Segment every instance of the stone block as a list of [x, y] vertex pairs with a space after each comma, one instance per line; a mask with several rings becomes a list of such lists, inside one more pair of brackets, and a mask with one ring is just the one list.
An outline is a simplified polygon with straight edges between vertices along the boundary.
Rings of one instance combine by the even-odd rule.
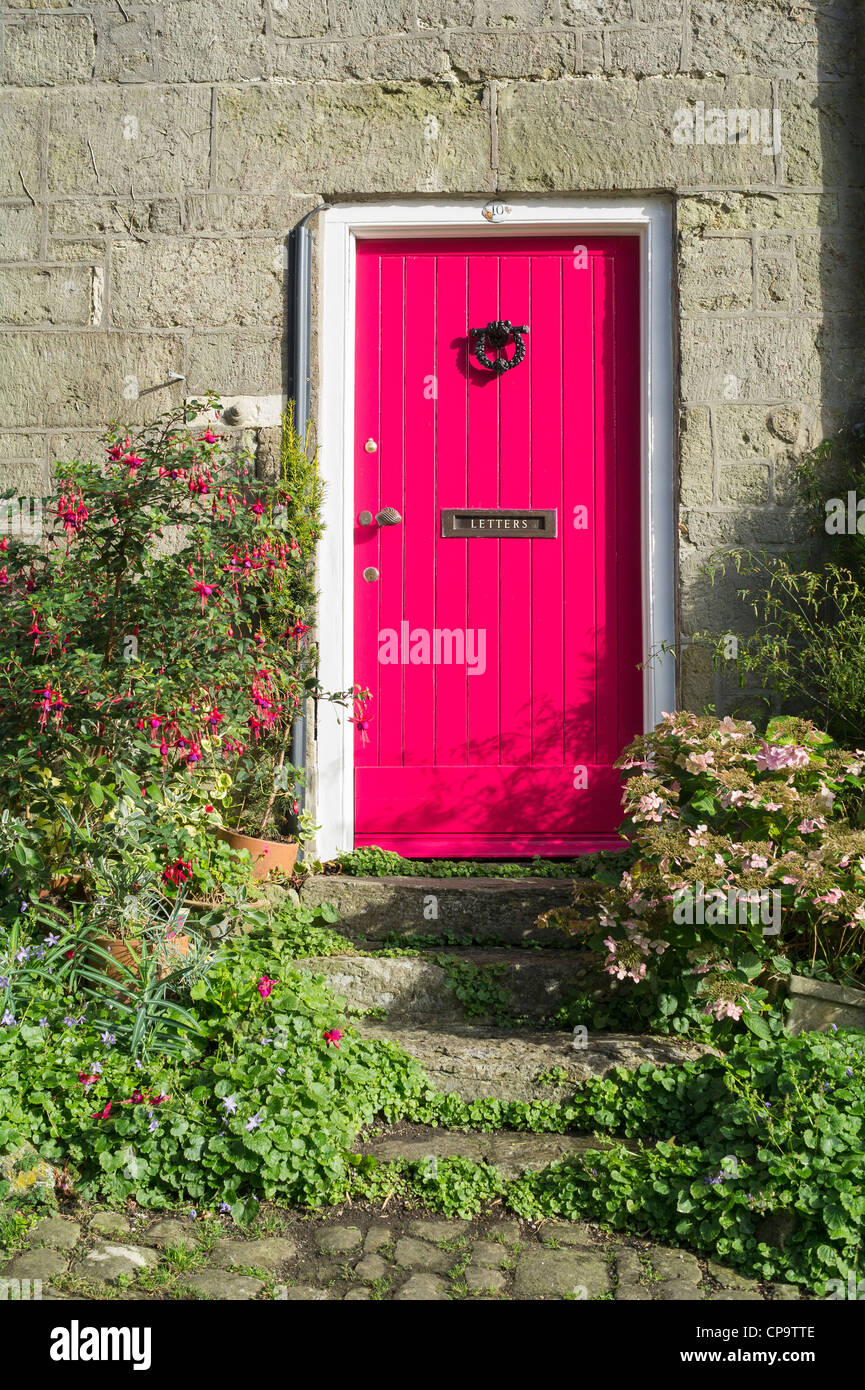
[[27, 1251], [16, 1256], [0, 1273], [0, 1278], [47, 1281], [65, 1272], [69, 1263], [69, 1253], [49, 1248], [44, 1248]]
[[679, 67], [679, 58], [682, 40], [680, 29], [669, 27], [613, 30], [609, 34], [610, 56], [609, 67], [611, 71], [628, 73], [636, 75], [653, 75], [676, 72]]
[[[200, 1270], [184, 1276], [184, 1281], [198, 1296], [219, 1301], [245, 1301], [255, 1298], [265, 1287], [264, 1282], [258, 1279], [225, 1271], [209, 1270]], [[312, 1297], [327, 1297], [322, 1293], [314, 1291]], [[292, 1294], [292, 1290], [287, 1290], [286, 1297]]]
[[187, 351], [187, 388], [190, 393], [212, 390], [226, 395], [243, 394], [270, 394], [280, 391], [283, 385], [283, 340], [281, 336], [243, 335], [220, 332], [208, 334], [197, 333], [190, 340]]
[[502, 33], [487, 34], [459, 33], [451, 35], [448, 46], [451, 67], [462, 81], [485, 81], [503, 78], [530, 78], [550, 80], [575, 71], [577, 38], [574, 34], [546, 33], [540, 31], [529, 35]]
[[720, 73], [768, 73], [787, 76], [812, 76], [819, 70], [827, 76], [837, 77], [854, 72], [856, 47], [855, 6], [844, 2], [815, 6], [779, 4], [766, 0], [758, 4], [730, 4], [728, 0], [702, 0], [690, 10], [692, 62], [695, 68]]
[[489, 162], [489, 124], [483, 89], [407, 85], [392, 90], [369, 84], [341, 84], [313, 89], [299, 85], [221, 87], [218, 105], [218, 166], [220, 183], [227, 189], [264, 192], [318, 187], [335, 196], [356, 193], [487, 189], [493, 187]]
[[96, 33], [92, 18], [82, 15], [69, 16], [43, 16], [22, 18], [6, 24], [4, 35], [4, 80], [7, 85], [48, 86], [87, 82], [93, 77], [96, 51]]
[[0, 196], [18, 199], [27, 194], [35, 198], [39, 192], [40, 169], [40, 135], [42, 98], [35, 93], [12, 92], [0, 97]]
[[20, 261], [37, 259], [39, 253], [41, 220], [41, 212], [31, 204], [17, 206], [0, 206], [0, 261]]
[[791, 185], [842, 186], [847, 183], [857, 155], [854, 132], [858, 130], [860, 108], [855, 88], [843, 82], [818, 84], [800, 81], [794, 83], [782, 81], [779, 85], [782, 119], [783, 181]]
[[413, 18], [413, 6], [410, 0], [351, 0], [350, 4], [336, 4], [329, 9], [330, 20], [329, 31], [334, 34], [359, 36], [392, 34], [411, 30]]
[[500, 183], [519, 190], [602, 189], [633, 188], [637, 170], [642, 187], [671, 188], [689, 183], [717, 185], [762, 182], [772, 175], [772, 166], [760, 144], [699, 144], [695, 116], [697, 101], [725, 110], [769, 106], [772, 91], [767, 81], [737, 78], [726, 81], [657, 76], [638, 79], [630, 77], [584, 78], [548, 83], [514, 83], [503, 88], [498, 97]]
[[276, 241], [238, 242], [201, 236], [126, 243], [115, 247], [112, 263], [112, 316], [114, 324], [122, 327], [195, 328], [281, 326], [284, 318], [282, 248]]
[[154, 42], [158, 58], [161, 81], [180, 83], [226, 81], [267, 77], [270, 67], [267, 39], [265, 35], [265, 0], [233, 0], [230, 5], [213, 4], [211, 0], [168, 0], [161, 5], [154, 23]]
[[714, 500], [714, 471], [712, 437], [709, 410], [703, 406], [681, 411], [679, 431], [680, 498], [683, 505], [706, 504]]
[[85, 1278], [95, 1279], [107, 1283], [116, 1283], [119, 1278], [136, 1278], [142, 1271], [153, 1268], [158, 1264], [158, 1256], [155, 1251], [146, 1247], [104, 1242], [97, 1245], [87, 1252], [77, 1268]]
[[488, 1267], [474, 1266], [468, 1266], [463, 1276], [469, 1291], [474, 1293], [485, 1292], [500, 1292], [504, 1290], [507, 1284], [507, 1274], [500, 1270]]
[[100, 80], [114, 82], [142, 82], [154, 80], [157, 75], [155, 38], [154, 29], [158, 11], [127, 12], [126, 19], [117, 8], [113, 10], [106, 6], [103, 12], [97, 14], [97, 76]]
[[[759, 240], [755, 248], [754, 308], [763, 311], [789, 311], [793, 306], [795, 263], [793, 250], [794, 238], [785, 236], [776, 236]], [[803, 241], [812, 242], [812, 237], [805, 237]], [[804, 307], [800, 297], [799, 308]]]
[[723, 504], [741, 503], [745, 504], [764, 505], [770, 501], [771, 464], [767, 462], [737, 463], [721, 465], [719, 472], [719, 501]]
[[50, 266], [35, 268], [6, 268], [0, 272], [0, 322], [17, 326], [46, 325], [84, 325], [92, 320], [91, 308], [93, 273], [91, 269], [69, 266]]
[[499, 27], [530, 32], [544, 25], [553, 24], [555, 17], [555, 7], [554, 0], [481, 0], [477, 26], [484, 28]]
[[44, 452], [44, 440], [41, 435], [27, 434], [5, 431], [0, 433], [0, 460], [11, 459], [19, 460], [30, 459], [42, 459]]
[[681, 695], [681, 707], [699, 714], [714, 702], [714, 678], [711, 653], [704, 646], [684, 644], [682, 648], [680, 660]]
[[445, 1301], [448, 1297], [444, 1280], [428, 1273], [413, 1273], [394, 1296], [394, 1301]]
[[471, 27], [472, 11], [463, 0], [417, 0], [417, 14], [418, 24], [421, 29], [455, 29]]
[[834, 224], [839, 217], [838, 196], [832, 193], [759, 192], [723, 191], [684, 196], [677, 199], [677, 221], [680, 230], [735, 231], [809, 230]]
[[865, 306], [865, 273], [857, 246], [860, 237], [831, 232], [821, 237], [805, 236], [796, 239], [795, 256], [800, 308], [818, 313], [840, 313], [861, 312]]
[[285, 196], [275, 193], [266, 196], [214, 194], [188, 194], [183, 203], [183, 229], [188, 234], [211, 232], [226, 233], [236, 236], [277, 232], [284, 237], [300, 218], [316, 206], [316, 198], [307, 196]]
[[736, 399], [747, 401], [819, 398], [822, 382], [821, 348], [822, 338], [820, 326], [807, 319], [754, 320], [701, 317], [691, 319], [686, 317], [681, 324], [681, 392], [686, 403]]
[[751, 241], [745, 238], [717, 237], [700, 238], [688, 236], [683, 239], [679, 262], [680, 304], [685, 311], [727, 311], [751, 307], [753, 285]]
[[519, 1257], [516, 1270], [514, 1293], [517, 1298], [554, 1298], [577, 1297], [595, 1298], [609, 1290], [609, 1266], [599, 1253], [573, 1249], [545, 1249], [526, 1252]]
[[414, 1269], [444, 1273], [448, 1271], [455, 1261], [455, 1256], [425, 1241], [409, 1237], [402, 1237], [397, 1240], [395, 1251], [395, 1260], [398, 1265]]
[[270, 27], [272, 34], [279, 38], [291, 38], [320, 37], [327, 33], [328, 28], [327, 7], [318, 0], [270, 0], [269, 6], [270, 16]]
[[341, 1253], [353, 1251], [359, 1248], [363, 1242], [363, 1233], [358, 1227], [337, 1225], [323, 1228], [317, 1234], [316, 1238], [318, 1247], [321, 1251], [331, 1253]]
[[357, 38], [341, 40], [317, 40], [290, 44], [282, 43], [275, 46], [273, 52], [274, 71], [278, 76], [304, 82], [341, 81], [357, 81], [398, 82], [427, 81], [445, 77], [450, 70], [446, 51], [440, 39], [431, 35], [415, 36], [382, 36], [374, 38]]
[[628, 22], [641, 17], [635, 12], [640, 0], [561, 0], [561, 21], [563, 25], [579, 27], [587, 26], [596, 27]]
[[262, 1268], [272, 1272], [297, 1257], [297, 1247], [291, 1239], [280, 1237], [267, 1237], [246, 1241], [241, 1241], [226, 1239], [218, 1240], [214, 1246], [213, 1257], [215, 1263], [230, 1267], [245, 1267]]
[[[59, 335], [21, 332], [7, 335], [0, 345], [0, 427], [101, 425], [108, 420], [120, 417], [136, 420], [146, 418], [180, 400], [179, 384], [168, 381], [168, 372], [181, 370], [182, 352], [180, 341], [170, 336], [151, 336], [135, 334], [109, 335], [82, 332]], [[156, 405], [153, 395], [140, 396], [146, 388], [161, 388]]]
[[38, 1222], [27, 1235], [33, 1247], [43, 1247], [59, 1250], [70, 1250], [76, 1245], [81, 1233], [81, 1227], [77, 1222], [60, 1217], [49, 1217]]
[[192, 84], [182, 87], [143, 87], [128, 85], [117, 90], [101, 87], [86, 91], [72, 88], [52, 94], [48, 162], [48, 183], [51, 193], [123, 195], [134, 189], [135, 196], [169, 195], [206, 182], [209, 176], [210, 152], [210, 92], [206, 87]]
[[713, 415], [716, 445], [719, 459], [732, 461], [748, 458], [766, 458], [786, 455], [792, 447], [806, 446], [817, 430], [815, 407], [794, 405], [779, 407], [726, 403], [714, 406]]
[[119, 1212], [104, 1211], [95, 1213], [90, 1219], [89, 1228], [91, 1233], [109, 1236], [129, 1236], [129, 1222], [125, 1215]]

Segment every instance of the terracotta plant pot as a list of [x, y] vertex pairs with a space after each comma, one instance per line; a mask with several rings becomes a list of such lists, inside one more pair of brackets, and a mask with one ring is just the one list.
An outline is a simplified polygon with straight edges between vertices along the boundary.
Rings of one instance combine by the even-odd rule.
[[281, 842], [247, 836], [226, 828], [216, 828], [214, 832], [215, 836], [237, 850], [245, 849], [249, 851], [253, 861], [252, 871], [254, 880], [262, 880], [274, 869], [289, 875], [293, 871], [299, 847], [297, 842]]
[[[93, 944], [109, 954], [120, 966], [137, 975], [140, 961], [140, 953], [136, 940], [101, 935], [94, 938]], [[112, 980], [122, 982], [125, 977], [121, 970], [107, 964], [101, 956], [92, 956], [92, 962], [96, 968], [100, 969]], [[190, 939], [188, 935], [177, 934], [167, 939], [170, 947], [181, 957], [186, 957], [189, 951]], [[158, 972], [160, 980], [171, 973], [172, 966], [165, 962]]]

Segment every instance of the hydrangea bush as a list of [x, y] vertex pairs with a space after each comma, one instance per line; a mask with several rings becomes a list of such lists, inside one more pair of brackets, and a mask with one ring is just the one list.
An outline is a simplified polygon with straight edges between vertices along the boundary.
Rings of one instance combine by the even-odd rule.
[[589, 944], [605, 953], [604, 970], [627, 986], [626, 1007], [634, 1021], [682, 1032], [720, 1024], [727, 1031], [740, 1021], [759, 1035], [770, 1036], [770, 978], [796, 968], [854, 981], [865, 971], [865, 830], [861, 829], [864, 751], [846, 752], [808, 721], [791, 718], [773, 719], [763, 735], [749, 722], [679, 713], [666, 715], [653, 732], [634, 741], [618, 763], [626, 773], [624, 830], [637, 853], [633, 864], [591, 904], [579, 889], [576, 910], [566, 914], [563, 924], [586, 935]]

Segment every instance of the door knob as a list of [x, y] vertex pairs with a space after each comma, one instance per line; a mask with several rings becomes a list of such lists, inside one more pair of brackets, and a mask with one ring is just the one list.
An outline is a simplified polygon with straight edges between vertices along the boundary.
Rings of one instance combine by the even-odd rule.
[[392, 507], [386, 506], [376, 514], [375, 519], [379, 526], [390, 526], [398, 524], [402, 521], [402, 518], [397, 510]]

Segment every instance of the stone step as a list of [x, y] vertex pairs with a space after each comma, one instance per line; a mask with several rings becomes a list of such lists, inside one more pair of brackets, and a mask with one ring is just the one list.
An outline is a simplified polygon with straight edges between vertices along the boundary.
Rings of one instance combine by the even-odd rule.
[[535, 1032], [521, 1029], [490, 1032], [489, 1027], [459, 1024], [439, 1028], [415, 1023], [383, 1023], [363, 1018], [356, 1025], [363, 1037], [397, 1043], [420, 1063], [433, 1085], [442, 1092], [457, 1092], [467, 1100], [492, 1098], [509, 1101], [563, 1101], [571, 1097], [575, 1087], [589, 1080], [606, 1076], [616, 1067], [637, 1070], [645, 1062], [667, 1065], [693, 1060], [713, 1050], [708, 1045], [647, 1035], [592, 1033], [584, 1039], [567, 1032]]
[[352, 939], [379, 940], [390, 933], [428, 937], [452, 934], [470, 941], [489, 938], [514, 944], [536, 942], [547, 947], [569, 947], [575, 939], [562, 931], [537, 928], [536, 917], [552, 909], [570, 906], [575, 880], [534, 878], [515, 880], [488, 878], [458, 879], [389, 877], [367, 878], [337, 875], [313, 875], [305, 880], [299, 892], [302, 905], [313, 908], [329, 901], [340, 914], [339, 930]]
[[[514, 1179], [526, 1172], [539, 1170], [556, 1161], [594, 1150], [609, 1148], [612, 1142], [586, 1134], [541, 1134], [507, 1131], [489, 1133], [474, 1131], [453, 1131], [421, 1125], [399, 1125], [385, 1135], [371, 1140], [363, 1140], [356, 1145], [355, 1152], [377, 1158], [380, 1162], [391, 1162], [399, 1159], [426, 1163], [434, 1159], [461, 1157], [496, 1167], [504, 1179]], [[624, 1140], [627, 1146], [636, 1152], [640, 1145]]]
[[[546, 1019], [580, 992], [597, 999], [608, 998], [620, 986], [600, 968], [600, 957], [586, 950], [508, 950], [453, 949], [436, 953], [453, 961], [455, 969], [468, 965], [484, 972], [474, 981], [466, 975], [464, 984], [482, 1007], [485, 993], [490, 1002], [483, 1012], [471, 1009], [468, 1016], [494, 1023], [519, 1018]], [[456, 989], [455, 976], [445, 966], [423, 956], [392, 956], [340, 955], [297, 959], [295, 967], [325, 975], [334, 990], [344, 997], [348, 1007], [357, 1012], [384, 1011], [389, 1020], [417, 1021], [432, 1020], [465, 1020], [467, 1012]]]

